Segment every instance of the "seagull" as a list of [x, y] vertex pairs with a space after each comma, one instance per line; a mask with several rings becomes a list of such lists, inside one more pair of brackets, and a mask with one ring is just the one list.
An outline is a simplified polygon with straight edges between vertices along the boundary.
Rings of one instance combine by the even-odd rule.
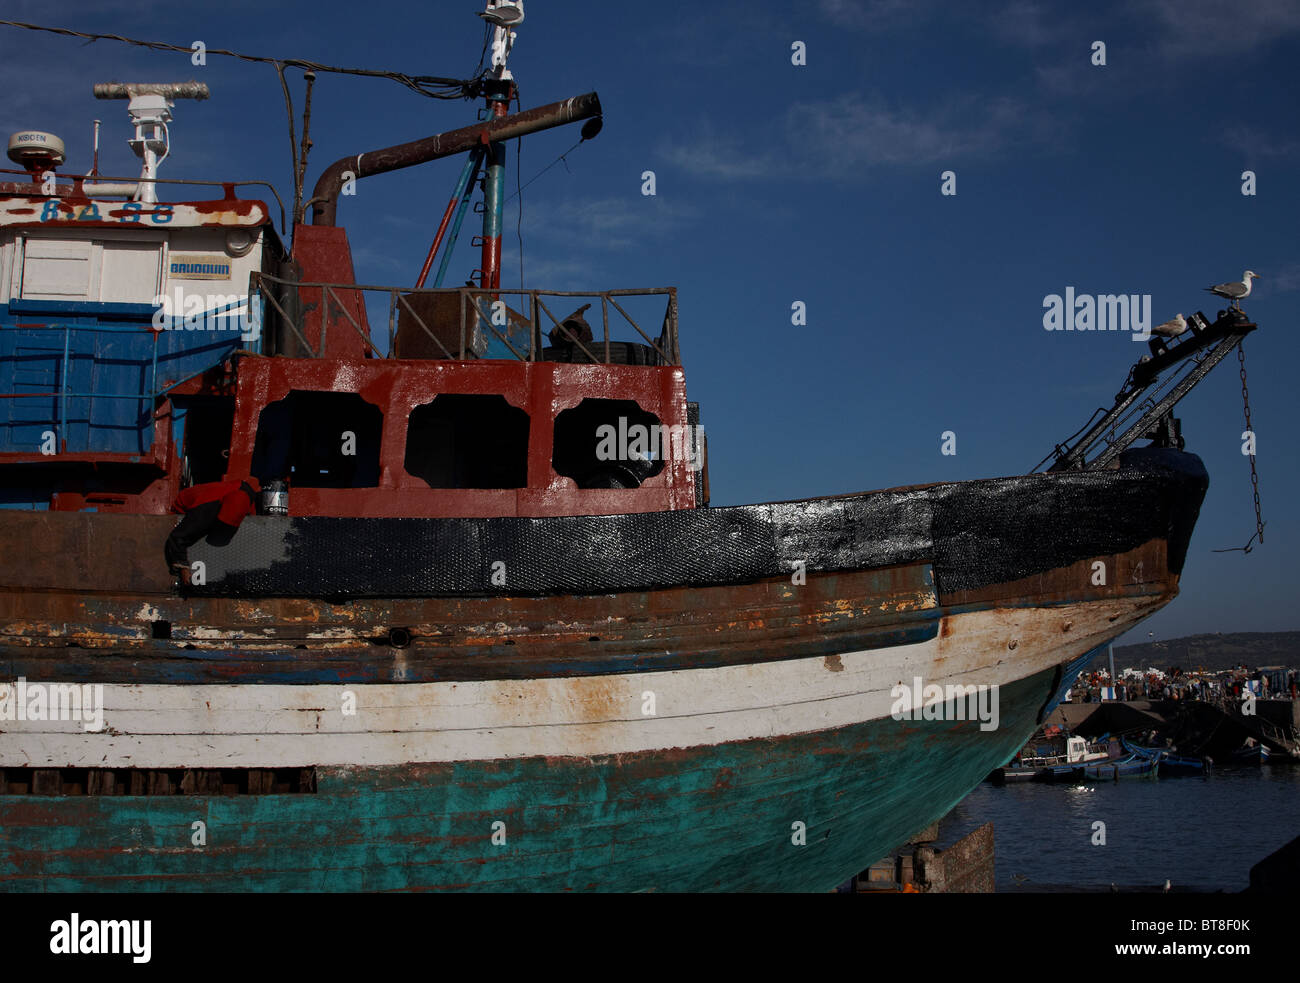
[[1178, 313], [1175, 318], [1155, 326], [1151, 329], [1152, 333], [1169, 337], [1174, 337], [1179, 335], [1187, 330], [1187, 323], [1183, 313]]
[[1248, 270], [1244, 272], [1242, 281], [1225, 283], [1204, 289], [1218, 296], [1228, 299], [1232, 302], [1231, 306], [1240, 308], [1239, 301], [1250, 295], [1252, 286], [1251, 281], [1259, 276], [1253, 272]]

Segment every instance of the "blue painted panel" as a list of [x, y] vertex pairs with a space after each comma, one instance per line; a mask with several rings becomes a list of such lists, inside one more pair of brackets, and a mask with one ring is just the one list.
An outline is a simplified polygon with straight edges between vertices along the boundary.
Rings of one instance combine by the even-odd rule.
[[[234, 322], [227, 319], [200, 318], [194, 327], [154, 331], [153, 308], [146, 305], [61, 305], [99, 308], [96, 316], [63, 315], [56, 321], [42, 321], [18, 311], [16, 301], [0, 317], [0, 451], [30, 453], [40, 450], [44, 432], [53, 430], [65, 441], [67, 452], [147, 453], [153, 439], [153, 393], [214, 367], [246, 344], [236, 330], [216, 330]], [[49, 310], [59, 302], [24, 302], [26, 306]], [[121, 317], [131, 307], [131, 318]]]
[[8, 308], [10, 312], [27, 314], [88, 315], [94, 317], [110, 317], [151, 318], [156, 308], [151, 304], [125, 303], [107, 303], [95, 301], [63, 301], [40, 299], [15, 299], [9, 301]]
[[28, 488], [2, 487], [0, 491], [0, 509], [47, 511], [49, 507], [49, 499], [52, 489], [48, 487], [34, 487]]

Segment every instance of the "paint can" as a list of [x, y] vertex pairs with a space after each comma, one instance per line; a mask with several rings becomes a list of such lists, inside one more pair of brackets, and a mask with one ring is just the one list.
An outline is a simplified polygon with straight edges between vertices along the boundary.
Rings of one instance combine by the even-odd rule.
[[286, 482], [282, 480], [273, 480], [265, 483], [260, 494], [260, 512], [264, 515], [288, 515], [288, 487]]

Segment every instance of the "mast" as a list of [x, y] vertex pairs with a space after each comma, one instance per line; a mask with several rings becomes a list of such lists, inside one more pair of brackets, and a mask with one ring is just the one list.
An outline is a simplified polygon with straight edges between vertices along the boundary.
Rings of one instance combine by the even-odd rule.
[[[513, 77], [506, 65], [516, 37], [513, 27], [524, 20], [523, 2], [499, 2], [488, 0], [486, 10], [479, 15], [494, 26], [492, 45], [492, 66], [484, 87], [487, 111], [490, 119], [497, 120], [506, 116], [515, 91]], [[484, 186], [484, 207], [481, 249], [480, 284], [481, 289], [497, 290], [500, 286], [501, 239], [505, 172], [505, 147], [503, 142], [493, 142], [487, 147]]]

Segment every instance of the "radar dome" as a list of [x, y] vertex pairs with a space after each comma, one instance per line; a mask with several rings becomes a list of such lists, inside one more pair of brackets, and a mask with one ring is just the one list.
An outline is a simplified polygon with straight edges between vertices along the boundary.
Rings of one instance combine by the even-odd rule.
[[39, 131], [19, 131], [10, 137], [8, 143], [8, 156], [10, 160], [30, 170], [40, 167], [56, 167], [65, 161], [65, 147], [63, 141], [55, 135]]

